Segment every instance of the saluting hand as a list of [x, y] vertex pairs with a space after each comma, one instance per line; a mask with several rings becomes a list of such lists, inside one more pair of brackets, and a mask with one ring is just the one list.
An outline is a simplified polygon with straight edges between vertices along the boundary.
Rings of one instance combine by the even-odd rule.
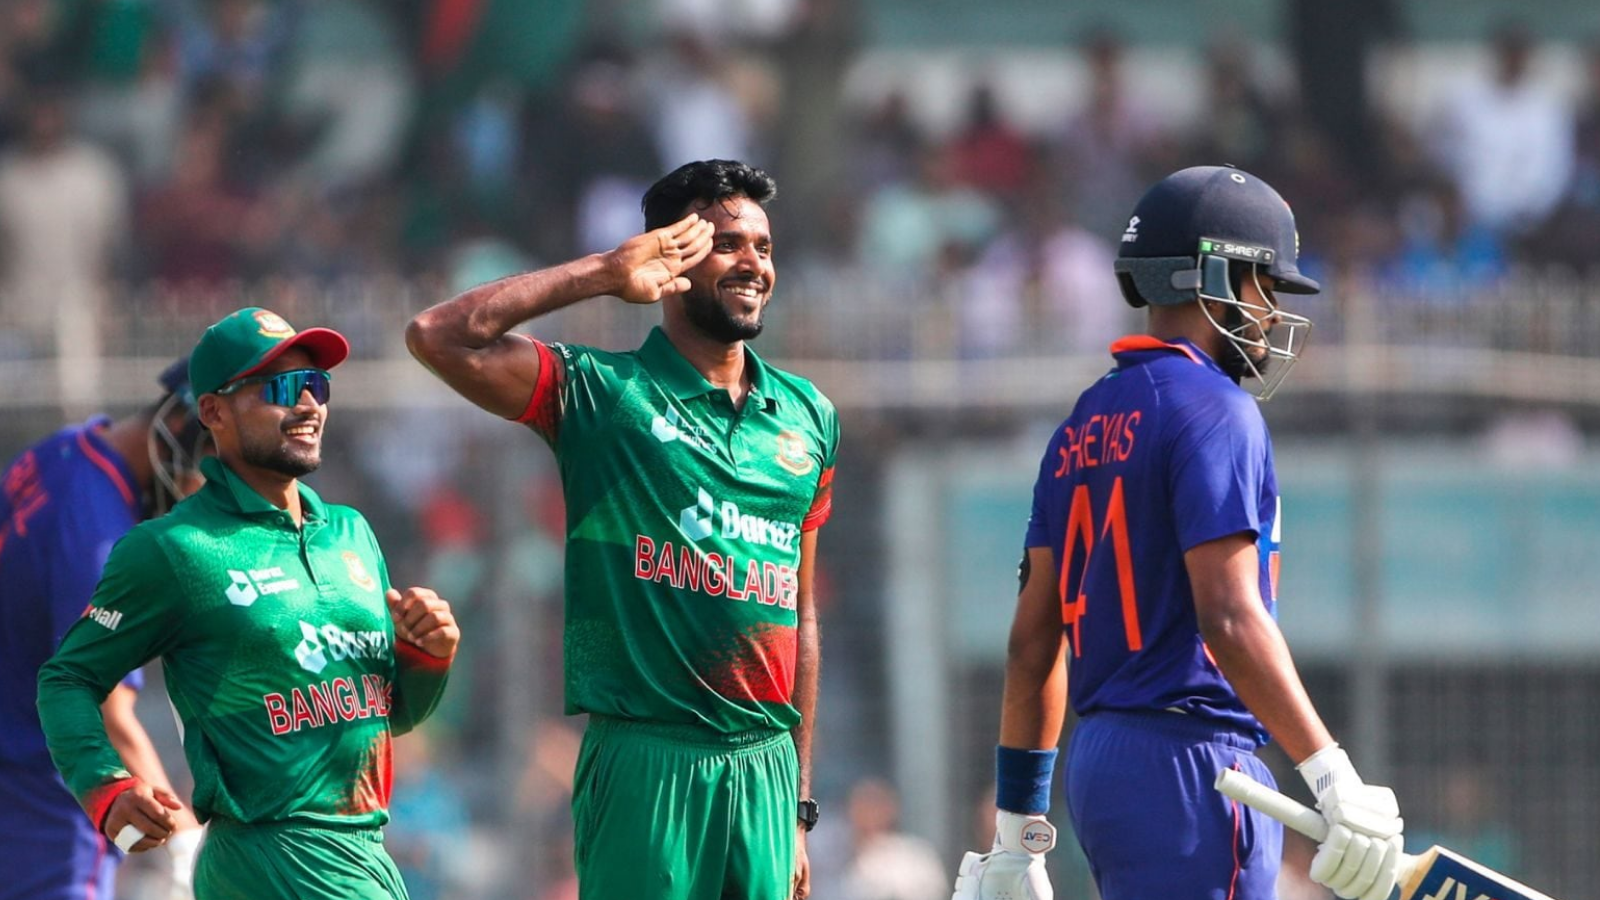
[[386, 599], [398, 638], [415, 644], [431, 655], [444, 660], [454, 655], [461, 633], [448, 603], [430, 589], [421, 587], [409, 587], [404, 593], [392, 588], [387, 591]]
[[689, 279], [682, 274], [700, 263], [711, 251], [714, 225], [692, 213], [675, 223], [632, 237], [610, 252], [608, 261], [620, 275], [623, 284], [616, 295], [629, 303], [648, 304], [657, 302], [667, 295], [686, 292], [690, 287]]

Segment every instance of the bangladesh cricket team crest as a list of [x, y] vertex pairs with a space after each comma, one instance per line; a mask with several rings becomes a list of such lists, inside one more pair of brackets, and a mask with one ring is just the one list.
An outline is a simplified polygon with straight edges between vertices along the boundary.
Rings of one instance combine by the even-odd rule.
[[376, 590], [376, 582], [366, 569], [359, 555], [352, 551], [346, 551], [342, 553], [342, 558], [346, 565], [348, 573], [353, 583], [366, 590], [371, 591]]
[[292, 336], [296, 333], [293, 327], [279, 315], [269, 310], [260, 310], [253, 314], [259, 328], [259, 333], [265, 337], [284, 338]]
[[802, 476], [811, 472], [815, 466], [815, 460], [808, 454], [804, 437], [792, 431], [782, 429], [776, 437], [777, 448], [776, 461], [785, 469], [795, 475]]

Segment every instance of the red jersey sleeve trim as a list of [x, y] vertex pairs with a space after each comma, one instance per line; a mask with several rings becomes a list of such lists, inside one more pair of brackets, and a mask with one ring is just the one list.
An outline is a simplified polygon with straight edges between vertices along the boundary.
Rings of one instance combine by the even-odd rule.
[[102, 454], [92, 445], [83, 432], [78, 432], [77, 441], [87, 458], [109, 478], [122, 496], [125, 502], [131, 506], [136, 502], [136, 496], [127, 482], [114, 464]]
[[1128, 352], [1166, 349], [1181, 352], [1196, 364], [1204, 365], [1191, 348], [1181, 344], [1165, 342], [1150, 335], [1131, 335], [1120, 338], [1110, 345], [1110, 352], [1114, 354]]
[[402, 668], [412, 670], [421, 670], [442, 673], [450, 669], [454, 657], [438, 658], [417, 645], [405, 640], [397, 640], [395, 644], [397, 661]]
[[804, 518], [801, 525], [802, 531], [813, 531], [819, 528], [827, 521], [831, 514], [832, 486], [834, 471], [834, 467], [829, 467], [822, 472], [812, 506]]
[[130, 776], [125, 778], [114, 780], [90, 789], [83, 798], [82, 805], [98, 831], [104, 834], [105, 822], [110, 807], [117, 797], [138, 784], [138, 778]]
[[525, 335], [520, 335], [532, 343], [538, 352], [540, 361], [538, 377], [528, 403], [524, 410], [514, 421], [534, 429], [549, 441], [554, 443], [559, 428], [561, 387], [564, 380], [564, 370], [558, 355], [545, 344]]

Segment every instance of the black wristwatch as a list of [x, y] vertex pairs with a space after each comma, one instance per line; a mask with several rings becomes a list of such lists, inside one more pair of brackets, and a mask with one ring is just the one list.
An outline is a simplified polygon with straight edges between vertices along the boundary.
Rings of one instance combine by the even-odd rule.
[[801, 799], [798, 804], [798, 821], [803, 825], [806, 832], [812, 831], [819, 819], [819, 805], [815, 799]]

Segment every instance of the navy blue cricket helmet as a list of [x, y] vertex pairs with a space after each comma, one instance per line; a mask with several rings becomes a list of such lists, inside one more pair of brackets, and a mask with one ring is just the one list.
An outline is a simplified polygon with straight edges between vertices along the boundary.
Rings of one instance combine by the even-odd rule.
[[[1125, 300], [1136, 309], [1148, 305], [1173, 305], [1195, 301], [1198, 293], [1226, 296], [1221, 284], [1208, 283], [1217, 273], [1226, 274], [1228, 260], [1255, 264], [1275, 280], [1278, 292], [1308, 294], [1320, 292], [1320, 285], [1297, 269], [1298, 237], [1292, 210], [1273, 187], [1251, 174], [1229, 166], [1199, 166], [1176, 171], [1150, 188], [1139, 201], [1123, 235], [1115, 267]], [[1209, 257], [1220, 261], [1209, 266], [1204, 261]]]
[[[1298, 359], [1311, 329], [1310, 319], [1280, 309], [1273, 293], [1310, 294], [1320, 292], [1320, 284], [1302, 274], [1297, 267], [1298, 237], [1292, 210], [1274, 188], [1251, 174], [1229, 166], [1201, 166], [1175, 171], [1148, 190], [1138, 203], [1121, 240], [1121, 248], [1114, 267], [1124, 299], [1133, 307], [1178, 305], [1199, 301], [1204, 314], [1229, 343], [1218, 363], [1234, 380], [1256, 379], [1253, 392], [1260, 400], [1270, 399]], [[1248, 277], [1258, 289], [1254, 293], [1242, 291]], [[1220, 303], [1220, 317], [1211, 307]], [[1263, 285], [1262, 274], [1272, 281]]]

